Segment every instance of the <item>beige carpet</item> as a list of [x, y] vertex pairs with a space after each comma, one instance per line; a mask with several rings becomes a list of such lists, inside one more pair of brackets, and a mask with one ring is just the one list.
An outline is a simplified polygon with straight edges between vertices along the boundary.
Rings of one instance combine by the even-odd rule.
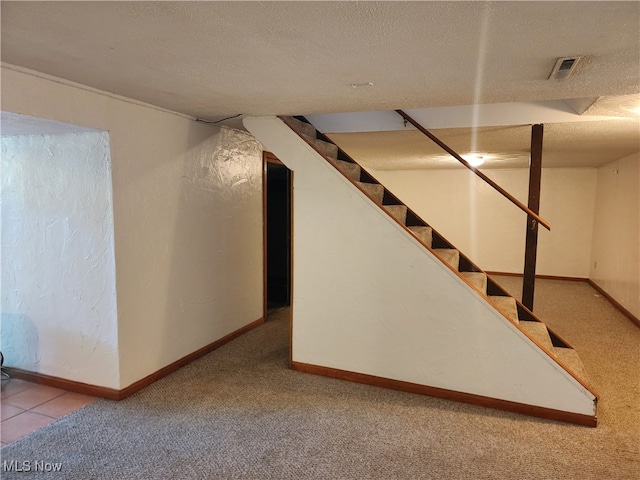
[[[2, 472], [2, 479], [379, 479], [570, 479], [591, 480], [640, 478], [640, 355], [640, 331], [585, 283], [541, 281], [537, 285], [536, 311], [555, 331], [577, 348], [600, 395], [600, 427], [592, 429], [295, 372], [288, 369], [288, 308], [275, 311], [267, 323], [123, 401], [100, 400], [2, 449], [3, 462], [62, 462], [61, 472]], [[518, 280], [504, 278], [505, 287], [512, 288]]]

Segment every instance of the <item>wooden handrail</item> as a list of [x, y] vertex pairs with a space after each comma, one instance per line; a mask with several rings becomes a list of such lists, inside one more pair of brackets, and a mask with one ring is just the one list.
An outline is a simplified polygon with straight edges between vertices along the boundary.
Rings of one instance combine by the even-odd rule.
[[435, 143], [483, 180], [490, 185], [497, 191], [548, 230], [550, 230], [550, 225], [537, 214], [484, 174], [474, 167], [449, 147], [402, 110], [394, 110], [408, 122], [412, 124], [415, 128], [432, 140]]

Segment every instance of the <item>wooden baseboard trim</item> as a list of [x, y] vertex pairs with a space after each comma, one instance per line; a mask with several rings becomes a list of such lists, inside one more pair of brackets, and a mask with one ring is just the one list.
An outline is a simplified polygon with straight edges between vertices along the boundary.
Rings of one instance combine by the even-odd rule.
[[2, 367], [11, 377], [78, 393], [114, 400], [121, 400], [144, 388], [152, 383], [197, 359], [217, 349], [243, 334], [264, 323], [264, 317], [250, 323], [212, 343], [168, 365], [121, 390], [87, 384], [66, 379], [23, 370], [11, 367]]
[[[539, 279], [560, 280], [566, 281], [585, 282], [589, 280], [588, 278], [580, 277], [557, 276], [553, 275], [542, 275], [536, 274], [535, 278]], [[489, 275], [506, 276], [519, 277], [523, 277], [522, 273], [501, 272], [489, 271], [485, 271]]]
[[83, 383], [66, 379], [28, 371], [12, 367], [2, 367], [12, 378], [24, 380], [29, 382], [61, 389], [76, 393], [115, 400], [119, 400], [120, 390]]
[[628, 318], [638, 327], [640, 328], [640, 319], [634, 315], [619, 303], [612, 297], [603, 289], [592, 280], [588, 279], [588, 283], [597, 291], [604, 297], [617, 309]]
[[591, 427], [597, 427], [597, 417], [524, 404], [472, 394], [460, 392], [374, 376], [292, 361], [290, 365], [292, 370], [358, 383], [440, 398], [500, 410], [508, 411], [520, 414]]

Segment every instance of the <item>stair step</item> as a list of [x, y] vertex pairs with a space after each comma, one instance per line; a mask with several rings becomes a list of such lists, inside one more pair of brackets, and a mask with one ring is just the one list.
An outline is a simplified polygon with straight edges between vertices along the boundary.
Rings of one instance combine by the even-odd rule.
[[433, 246], [432, 245], [432, 228], [427, 226], [410, 226], [409, 229], [424, 243], [429, 247]]
[[361, 171], [361, 167], [355, 163], [334, 159], [332, 157], [331, 162], [346, 176], [352, 180], [356, 181], [360, 181]]
[[338, 152], [338, 148], [335, 144], [323, 141], [314, 137], [302, 134], [302, 136], [315, 146], [323, 155], [333, 158], [337, 158]]
[[518, 317], [517, 308], [516, 302], [514, 298], [509, 296], [489, 296], [492, 302], [498, 306], [498, 308], [507, 314], [509, 318], [516, 322], [518, 321]]
[[434, 252], [444, 259], [444, 261], [451, 265], [457, 271], [459, 267], [459, 251], [455, 249], [434, 249]]
[[522, 330], [526, 332], [533, 338], [541, 345], [551, 352], [555, 354], [553, 345], [547, 328], [545, 324], [541, 322], [531, 321], [520, 321], [519, 324]]
[[356, 182], [358, 186], [364, 190], [376, 203], [382, 204], [385, 190], [383, 185], [375, 183]]
[[402, 224], [405, 225], [407, 212], [407, 207], [404, 205], [384, 205], [383, 207], [397, 220]]
[[581, 359], [576, 351], [572, 348], [554, 347], [554, 352], [558, 360], [565, 364], [576, 376], [590, 386], [591, 386], [591, 382], [587, 374]]
[[312, 125], [308, 123], [299, 120], [293, 117], [285, 117], [286, 123], [293, 128], [296, 132], [315, 138], [316, 136], [316, 128]]
[[484, 294], [486, 295], [487, 287], [487, 275], [482, 272], [461, 272], [462, 276], [464, 277], [473, 285]]

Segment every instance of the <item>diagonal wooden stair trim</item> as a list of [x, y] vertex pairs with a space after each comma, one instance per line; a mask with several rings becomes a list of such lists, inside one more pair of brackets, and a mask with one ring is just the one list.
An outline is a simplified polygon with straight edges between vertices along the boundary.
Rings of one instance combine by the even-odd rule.
[[[502, 294], [497, 296], [509, 297], [515, 301], [518, 317], [522, 314], [527, 317], [521, 321], [539, 322], [546, 326], [541, 320], [467, 257], [450, 243], [418, 215], [406, 205], [371, 174], [360, 167], [358, 163], [338, 146], [328, 137], [316, 129], [316, 140], [306, 133], [301, 133], [296, 130], [297, 125], [292, 121], [312, 125], [294, 117], [279, 116], [278, 118], [282, 121], [356, 188], [380, 208], [395, 222], [418, 241], [423, 247], [429, 251], [486, 301], [510, 323], [514, 326], [551, 359], [595, 397], [597, 402], [599, 396], [589, 382], [579, 376], [565, 361], [560, 359], [544, 345], [527, 331], [521, 327], [518, 320], [514, 320], [503, 308], [490, 298], [488, 285], [487, 292], [483, 292], [466, 277], [462, 275], [463, 271], [454, 268], [443, 254], [438, 252], [439, 248], [434, 248], [412, 231], [407, 224], [403, 223], [384, 207], [396, 205], [406, 207], [407, 217], [411, 216], [414, 221], [421, 222], [422, 226], [429, 227], [438, 238], [440, 243], [448, 249], [454, 249], [459, 252], [460, 262], [472, 272], [484, 273], [487, 277], [487, 283], [491, 282], [491, 289]], [[345, 161], [338, 158], [332, 158], [326, 155], [326, 149], [319, 146], [317, 140], [337, 146], [337, 157], [342, 156], [347, 159], [346, 162], [351, 163], [359, 167], [366, 176], [375, 183], [384, 187], [384, 195], [397, 203], [384, 205], [378, 202], [367, 189], [359, 185], [362, 183], [340, 169], [334, 160]], [[569, 344], [547, 327], [549, 333], [563, 345], [557, 348], [575, 350]]]

